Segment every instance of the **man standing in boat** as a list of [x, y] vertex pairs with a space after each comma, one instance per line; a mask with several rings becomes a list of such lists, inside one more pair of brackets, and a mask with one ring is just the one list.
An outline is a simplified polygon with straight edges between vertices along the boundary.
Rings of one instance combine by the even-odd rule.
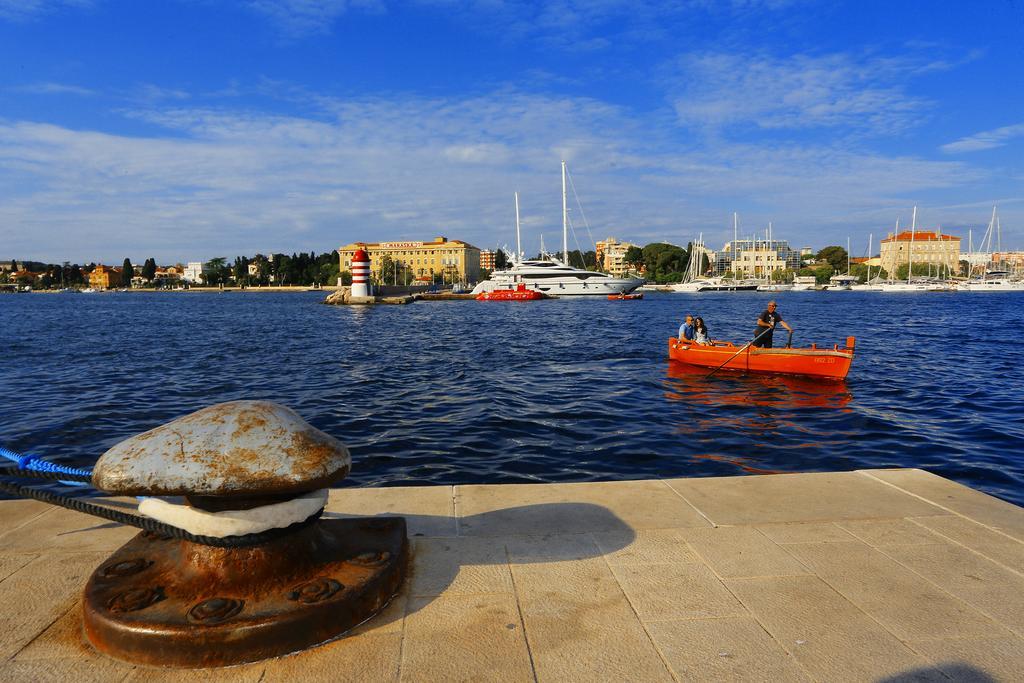
[[773, 342], [773, 332], [777, 324], [781, 324], [786, 330], [792, 333], [793, 329], [786, 323], [777, 311], [777, 305], [775, 301], [770, 301], [767, 306], [766, 310], [761, 313], [757, 320], [757, 327], [755, 331], [755, 338], [751, 345], [757, 347], [768, 348], [772, 348]]

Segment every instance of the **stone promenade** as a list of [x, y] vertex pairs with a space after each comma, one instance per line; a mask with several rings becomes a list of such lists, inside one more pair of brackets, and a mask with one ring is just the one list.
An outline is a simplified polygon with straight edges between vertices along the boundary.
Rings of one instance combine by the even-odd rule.
[[228, 669], [193, 672], [133, 667], [96, 654], [81, 641], [79, 597], [89, 574], [137, 530], [30, 501], [0, 502], [0, 680], [7, 681], [389, 681], [965, 681], [1022, 681], [1024, 672], [1024, 510], [918, 469], [579, 484], [483, 485], [333, 490], [328, 516], [398, 514], [409, 520], [413, 571], [404, 591], [383, 613], [343, 639], [294, 656]]

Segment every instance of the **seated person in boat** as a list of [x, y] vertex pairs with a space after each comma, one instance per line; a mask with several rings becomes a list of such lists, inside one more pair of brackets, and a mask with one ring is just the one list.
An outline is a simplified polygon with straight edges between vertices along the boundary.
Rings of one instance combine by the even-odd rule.
[[694, 338], [693, 316], [688, 314], [687, 314], [684, 322], [680, 327], [678, 333], [679, 342], [685, 342], [689, 341], [692, 342]]
[[755, 338], [751, 345], [757, 347], [768, 348], [772, 348], [773, 340], [773, 332], [777, 324], [781, 324], [787, 331], [792, 332], [793, 330], [783, 319], [781, 315], [777, 312], [777, 305], [775, 301], [770, 301], [767, 306], [766, 310], [761, 313], [757, 320], [757, 327], [755, 331]]
[[713, 345], [709, 337], [707, 328], [702, 318], [696, 316], [693, 327], [694, 333], [693, 341], [698, 344], [703, 345]]

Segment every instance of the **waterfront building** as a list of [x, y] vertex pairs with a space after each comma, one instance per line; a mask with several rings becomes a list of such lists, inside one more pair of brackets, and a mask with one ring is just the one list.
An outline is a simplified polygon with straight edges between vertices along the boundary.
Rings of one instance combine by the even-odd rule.
[[1004, 270], [1019, 274], [1024, 272], [1024, 251], [1006, 251], [1002, 252], [996, 252], [992, 254], [992, 262], [994, 265], [994, 270]]
[[384, 257], [389, 257], [395, 268], [395, 276], [399, 279], [404, 279], [407, 272], [414, 280], [431, 282], [435, 280], [448, 282], [463, 281], [473, 282], [479, 279], [481, 264], [481, 250], [461, 240], [449, 240], [442, 235], [431, 241], [409, 241], [373, 243], [365, 242], [353, 243], [339, 248], [340, 271], [350, 273], [352, 256], [359, 247], [363, 248], [369, 254], [371, 265], [371, 279], [380, 282]]
[[903, 231], [898, 234], [889, 233], [888, 237], [881, 241], [880, 266], [892, 277], [900, 266], [912, 260], [914, 264], [925, 264], [936, 267], [936, 272], [947, 271], [955, 273], [959, 271], [961, 238], [950, 235], [944, 235], [937, 231]]
[[121, 286], [121, 269], [107, 266], [100, 264], [95, 267], [89, 274], [89, 286], [95, 289], [106, 289], [115, 288]]
[[182, 277], [186, 282], [198, 284], [202, 284], [203, 280], [201, 276], [209, 270], [203, 262], [189, 262], [185, 268]]
[[801, 252], [791, 248], [786, 240], [737, 239], [728, 242], [718, 254], [715, 263], [715, 275], [721, 275], [730, 271], [738, 278], [769, 278], [773, 272], [789, 269], [794, 271], [800, 269]]
[[158, 287], [172, 287], [180, 285], [184, 268], [179, 266], [169, 266], [165, 268], [157, 267], [154, 275], [153, 284]]
[[626, 252], [632, 247], [640, 248], [640, 245], [618, 240], [613, 237], [609, 237], [604, 240], [596, 242], [596, 259], [598, 267], [605, 272], [617, 277], [626, 276], [631, 270], [630, 266], [624, 262]]
[[495, 268], [495, 259], [496, 251], [484, 249], [480, 251], [480, 269], [490, 271]]

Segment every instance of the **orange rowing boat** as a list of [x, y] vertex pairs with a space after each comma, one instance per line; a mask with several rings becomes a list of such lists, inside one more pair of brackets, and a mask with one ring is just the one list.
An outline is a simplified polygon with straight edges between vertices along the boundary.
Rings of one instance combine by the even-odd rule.
[[748, 346], [737, 346], [730, 342], [714, 341], [712, 345], [701, 345], [690, 342], [682, 342], [673, 336], [668, 342], [670, 359], [697, 366], [727, 370], [737, 370], [749, 372], [783, 374], [834, 380], [844, 380], [848, 373], [854, 356], [855, 337], [847, 337], [846, 348], [840, 349], [838, 343], [831, 348], [821, 348], [813, 344], [808, 348], [763, 348]]

